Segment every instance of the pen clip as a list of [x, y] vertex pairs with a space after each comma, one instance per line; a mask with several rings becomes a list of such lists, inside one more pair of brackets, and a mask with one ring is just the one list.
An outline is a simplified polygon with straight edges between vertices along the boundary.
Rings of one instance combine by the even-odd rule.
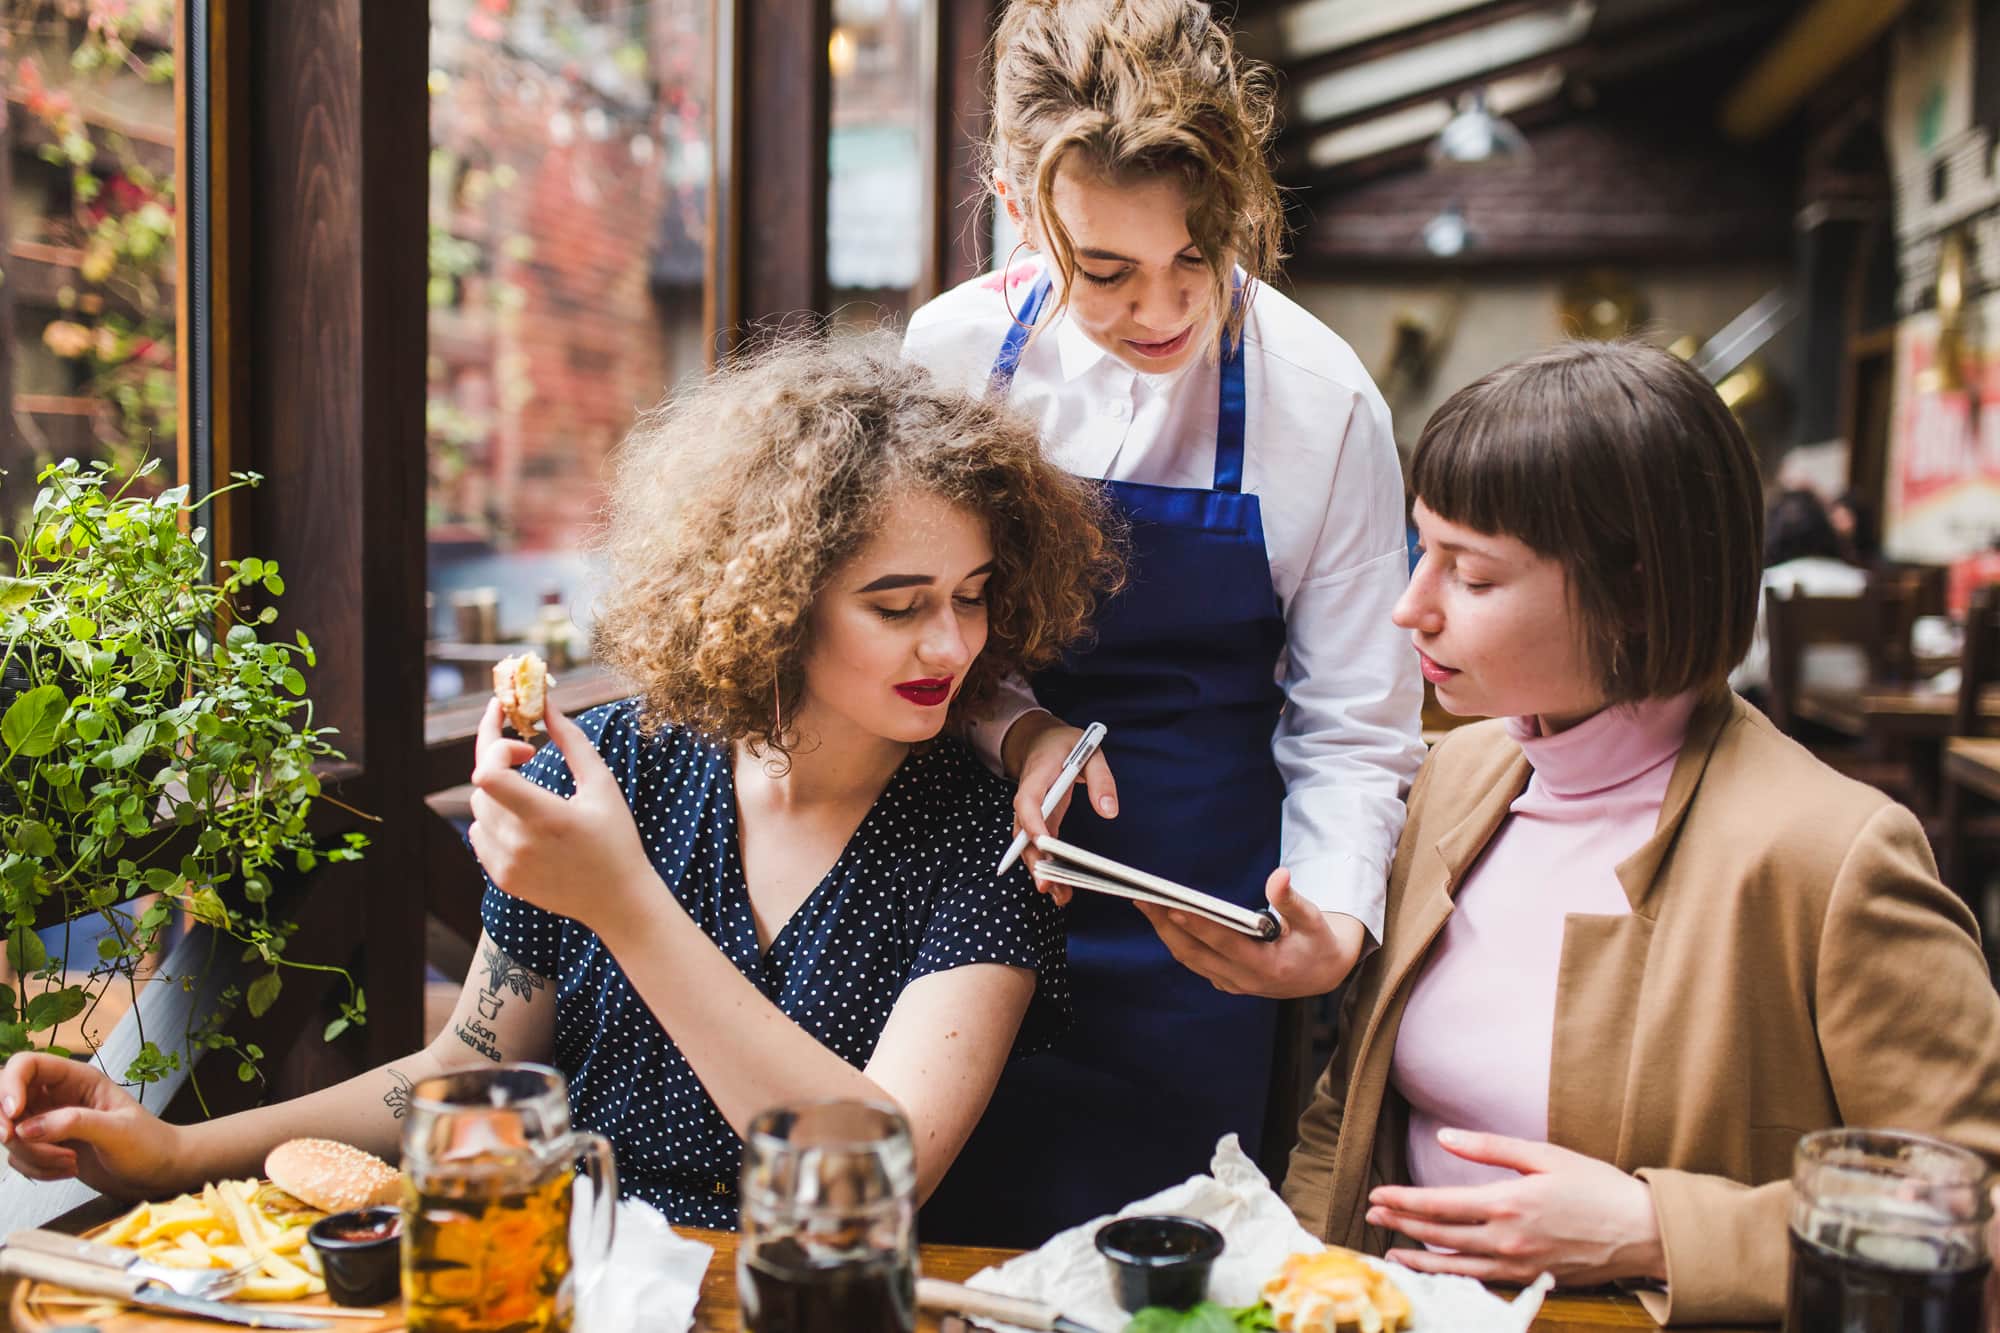
[[1106, 730], [1102, 723], [1092, 723], [1085, 730], [1066, 757], [1063, 765], [1065, 769], [1078, 764], [1092, 751], [1101, 740]]

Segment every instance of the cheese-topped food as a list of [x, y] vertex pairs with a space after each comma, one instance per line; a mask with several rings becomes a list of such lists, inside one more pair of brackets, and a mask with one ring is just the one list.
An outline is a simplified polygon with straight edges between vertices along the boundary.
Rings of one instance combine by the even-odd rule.
[[494, 666], [494, 691], [503, 708], [506, 720], [520, 736], [527, 737], [543, 729], [548, 681], [545, 662], [533, 651], [504, 658]]
[[1318, 1252], [1290, 1256], [1277, 1276], [1265, 1283], [1262, 1292], [1281, 1333], [1394, 1333], [1410, 1326], [1411, 1308], [1407, 1299], [1389, 1279], [1351, 1250], [1330, 1246]]

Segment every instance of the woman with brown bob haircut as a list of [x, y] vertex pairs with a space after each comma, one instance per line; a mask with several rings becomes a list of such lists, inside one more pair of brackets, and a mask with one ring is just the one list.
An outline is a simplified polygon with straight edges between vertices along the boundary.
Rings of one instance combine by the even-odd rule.
[[[1382, 889], [1419, 757], [1420, 684], [1388, 616], [1407, 578], [1400, 469], [1385, 404], [1352, 349], [1269, 281], [1282, 257], [1282, 203], [1266, 157], [1275, 106], [1270, 70], [1240, 56], [1226, 23], [1202, 0], [1011, 0], [993, 36], [993, 124], [985, 162], [996, 201], [1019, 231], [1028, 259], [942, 295], [911, 317], [907, 351], [950, 383], [1008, 398], [1040, 422], [1052, 461], [1101, 484], [1132, 525], [1130, 585], [1099, 614], [1094, 647], [1006, 688], [973, 739], [1016, 783], [1016, 815], [1025, 831], [1045, 833], [1283, 918], [1285, 934], [1269, 943], [1158, 909], [1085, 894], [1066, 909], [1078, 1025], [1055, 1049], [1010, 1068], [953, 1179], [924, 1219], [933, 1237], [1025, 1245], [1204, 1168], [1225, 1132], [1260, 1152], [1282, 999], [1322, 995], [1338, 986], [1381, 928]], [[1043, 820], [1040, 807], [1083, 725], [1109, 727], [1081, 794]], [[1033, 1192], [1011, 1188], [1025, 1171], [1040, 1182]], [[1134, 1120], [1134, 1105], [1172, 1108]]]
[[617, 457], [603, 549], [610, 581], [596, 629], [598, 654], [638, 684], [639, 696], [568, 719], [551, 706], [546, 747], [503, 738], [497, 702], [481, 722], [470, 840], [490, 878], [477, 963], [449, 1024], [425, 1050], [306, 1098], [195, 1126], [167, 1126], [86, 1064], [17, 1056], [0, 1075], [0, 1134], [17, 1169], [43, 1179], [75, 1174], [113, 1194], [157, 1194], [260, 1171], [269, 1148], [292, 1136], [332, 1136], [392, 1157], [412, 1082], [501, 1059], [549, 1061], [567, 1076], [574, 1121], [613, 1140], [622, 1186], [685, 1225], [734, 1226], [741, 1133], [768, 1106], [824, 1097], [865, 1097], [897, 1104], [912, 1124], [920, 1196], [935, 1187], [980, 1113], [1010, 1052], [1045, 1046], [1069, 1020], [1064, 944], [1056, 910], [1020, 870], [997, 880], [992, 869], [1011, 838], [1010, 790], [949, 734], [999, 673], [1041, 666], [1084, 633], [1092, 600], [1119, 572], [1089, 491], [1042, 459], [1034, 429], [996, 404], [941, 388], [885, 339], [786, 345], [689, 387], [640, 421]]
[[1891, 1126], [1936, 1134], [2000, 1159], [2000, 1010], [1969, 911], [1940, 881], [1918, 820], [1879, 792], [1836, 775], [1729, 691], [1725, 679], [1750, 642], [1760, 578], [1761, 494], [1751, 449], [1714, 391], [1684, 362], [1648, 346], [1574, 343], [1511, 364], [1457, 393], [1430, 419], [1414, 455], [1415, 514], [1425, 553], [1396, 612], [1447, 710], [1499, 719], [1450, 732], [1419, 773], [1391, 876], [1385, 944], [1356, 972], [1335, 1056], [1302, 1123], [1283, 1192], [1315, 1234], [1428, 1271], [1523, 1283], [1548, 1270], [1564, 1284], [1632, 1283], [1662, 1323], [1771, 1321], [1783, 1313], [1792, 1150], [1801, 1133], [1840, 1125]]

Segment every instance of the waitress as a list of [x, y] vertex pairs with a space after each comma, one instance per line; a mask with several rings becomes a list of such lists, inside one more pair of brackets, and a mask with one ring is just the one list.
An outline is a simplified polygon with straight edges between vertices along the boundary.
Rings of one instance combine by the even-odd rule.
[[[1280, 203], [1263, 154], [1273, 116], [1267, 72], [1237, 58], [1229, 35], [1197, 0], [1013, 0], [995, 33], [995, 102], [990, 154], [995, 193], [1035, 256], [938, 298], [912, 316], [905, 351], [949, 380], [987, 388], [1038, 419], [1050, 457], [1078, 475], [1101, 479], [1130, 525], [1129, 586], [1100, 610], [1094, 648], [1016, 686], [973, 739], [1016, 782], [1018, 822], [1247, 905], [1273, 905], [1288, 927], [1275, 944], [1087, 893], [1067, 909], [1077, 1026], [1057, 1049], [1014, 1064], [923, 1222], [930, 1239], [1024, 1245], [1205, 1169], [1219, 1136], [1233, 1131], [1257, 1155], [1274, 1052], [1278, 999], [1328, 993], [1381, 934], [1385, 879], [1419, 757], [1420, 683], [1390, 612], [1407, 581], [1400, 471], [1384, 402], [1350, 348], [1303, 310], [1261, 282], [1279, 260]], [[1084, 773], [1088, 799], [1043, 822], [1038, 809], [1083, 724], [1107, 724], [1107, 743]]]

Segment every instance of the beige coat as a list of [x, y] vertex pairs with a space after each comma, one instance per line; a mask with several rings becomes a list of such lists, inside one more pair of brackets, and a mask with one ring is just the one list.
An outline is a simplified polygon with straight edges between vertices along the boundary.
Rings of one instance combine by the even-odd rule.
[[[1635, 1172], [1650, 1184], [1669, 1266], [1668, 1293], [1643, 1297], [1658, 1320], [1679, 1323], [1777, 1320], [1785, 1297], [1792, 1147], [1803, 1132], [1843, 1124], [1911, 1129], [1951, 1138], [2000, 1162], [2000, 1009], [1968, 909], [1938, 881], [1930, 849], [1914, 816], [1878, 792], [1834, 774], [1733, 695], [1703, 702], [1694, 714], [1651, 840], [1616, 869], [1633, 909], [1630, 916], [1571, 915], [1563, 942], [1549, 1088], [1549, 1141]], [[1339, 1049], [1302, 1121], [1283, 1194], [1306, 1227], [1327, 1240], [1380, 1254], [1399, 1238], [1363, 1222], [1371, 1187], [1406, 1182], [1407, 1109], [1388, 1079], [1409, 988], [1452, 909], [1451, 897], [1528, 781], [1529, 762], [1498, 721], [1455, 730], [1433, 753], [1417, 779], [1390, 881], [1384, 945], [1363, 964], [1344, 1008]]]

